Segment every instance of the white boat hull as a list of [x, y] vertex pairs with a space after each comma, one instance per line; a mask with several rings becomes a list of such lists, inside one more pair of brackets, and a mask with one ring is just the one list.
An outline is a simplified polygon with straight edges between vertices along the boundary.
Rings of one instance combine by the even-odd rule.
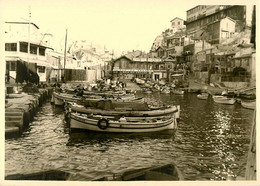
[[75, 95], [72, 95], [64, 93], [58, 93], [54, 92], [53, 95], [54, 104], [60, 106], [61, 106], [66, 102], [77, 102], [81, 98], [73, 97]]
[[247, 102], [243, 101], [241, 101], [241, 103], [242, 107], [254, 110], [256, 107], [256, 101]]
[[73, 129], [83, 129], [92, 131], [114, 133], [126, 133], [147, 132], [153, 132], [165, 130], [172, 130], [177, 128], [177, 122], [174, 116], [171, 118], [167, 120], [154, 122], [148, 123], [150, 122], [127, 122], [125, 121], [123, 122], [108, 120], [108, 126], [104, 128], [103, 129], [98, 126], [98, 122], [99, 120], [88, 118], [79, 114], [75, 113], [71, 113], [70, 120], [70, 128]]
[[180, 90], [172, 90], [172, 93], [178, 95], [184, 95], [184, 91]]
[[226, 104], [233, 105], [236, 101], [236, 99], [232, 98], [228, 98], [224, 96], [213, 96], [213, 98], [214, 102], [222, 104]]
[[197, 98], [203, 100], [207, 100], [208, 98], [208, 94], [199, 94], [198, 93]]

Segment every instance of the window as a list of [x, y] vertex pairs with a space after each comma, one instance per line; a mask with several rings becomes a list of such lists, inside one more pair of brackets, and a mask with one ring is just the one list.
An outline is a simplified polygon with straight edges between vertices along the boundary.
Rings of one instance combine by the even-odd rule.
[[45, 67], [43, 66], [37, 66], [39, 74], [40, 73], [45, 73]]
[[30, 53], [33, 54], [37, 54], [37, 47], [34, 45], [30, 45]]
[[180, 22], [178, 22], [178, 25], [180, 25]]
[[5, 46], [5, 51], [17, 51], [17, 43], [6, 43]]
[[28, 43], [20, 43], [20, 52], [24, 52], [27, 53], [28, 51]]
[[45, 56], [45, 48], [39, 48], [39, 55], [44, 56]]

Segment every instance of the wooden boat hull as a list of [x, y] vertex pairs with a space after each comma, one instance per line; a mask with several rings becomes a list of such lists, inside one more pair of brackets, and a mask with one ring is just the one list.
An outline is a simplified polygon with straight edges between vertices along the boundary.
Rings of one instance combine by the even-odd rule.
[[64, 180], [64, 181], [69, 179], [70, 175], [69, 173], [63, 171], [55, 170], [47, 170], [49, 171], [35, 172], [37, 173], [23, 174], [17, 174], [9, 175], [5, 177], [5, 180]]
[[[82, 97], [78, 97], [72, 94], [62, 93], [53, 92], [52, 99], [55, 105], [57, 105], [61, 106], [66, 102], [76, 102], [83, 99]], [[143, 99], [138, 99], [132, 94], [128, 94], [124, 95], [115, 95], [114, 94], [115, 98], [111, 98], [110, 100], [119, 101], [136, 101], [143, 102]], [[85, 100], [94, 100], [98, 101], [104, 98], [100, 97], [102, 98], [90, 98], [86, 97]]]
[[150, 168], [146, 168], [134, 170], [130, 170], [125, 172], [122, 174], [118, 175], [114, 174], [111, 176], [102, 177], [97, 179], [91, 180], [94, 181], [140, 181], [172, 181], [183, 180], [183, 176], [181, 174], [179, 170], [175, 164], [166, 164], [166, 165]]
[[167, 108], [162, 109], [148, 110], [139, 111], [127, 110], [121, 110], [123, 109], [117, 110], [107, 110], [92, 108], [84, 108], [86, 107], [79, 105], [75, 104], [70, 106], [71, 110], [71, 111], [76, 112], [88, 114], [99, 114], [105, 116], [115, 116], [119, 115], [130, 116], [157, 116], [170, 114], [174, 114], [174, 113], [179, 111], [177, 106], [171, 106]]
[[116, 121], [102, 118], [98, 120], [98, 119], [89, 118], [85, 115], [80, 114], [76, 113], [71, 113], [70, 118], [70, 128], [73, 129], [81, 129], [100, 132], [121, 133], [128, 133], [143, 132], [141, 133], [148, 132], [153, 132], [172, 129], [176, 129], [177, 127], [177, 122], [174, 116], [168, 119], [161, 119], [158, 121], [150, 121], [152, 122], [144, 121], [135, 122], [133, 121]]
[[241, 103], [242, 107], [254, 110], [256, 107], [256, 101], [241, 101]]
[[236, 99], [232, 98], [228, 98], [224, 96], [213, 96], [213, 98], [214, 102], [222, 104], [226, 104], [233, 105], [236, 101]]
[[73, 95], [65, 93], [59, 93], [53, 92], [53, 96], [54, 104], [60, 106], [61, 106], [66, 102], [76, 102], [80, 100], [81, 99], [80, 97], [76, 97]]

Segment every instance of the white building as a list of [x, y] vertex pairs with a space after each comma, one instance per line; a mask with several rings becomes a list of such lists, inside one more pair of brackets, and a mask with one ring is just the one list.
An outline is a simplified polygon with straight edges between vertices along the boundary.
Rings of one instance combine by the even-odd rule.
[[175, 18], [170, 21], [171, 23], [171, 28], [175, 31], [180, 29], [185, 28], [184, 21], [183, 19], [177, 17]]
[[[11, 81], [15, 81], [17, 77], [17, 67], [18, 63], [23, 63], [32, 71], [38, 73], [40, 82], [43, 82], [47, 81], [47, 73], [51, 68], [51, 64], [47, 63], [46, 56], [46, 51], [51, 49], [43, 41], [42, 43], [42, 38], [39, 31], [39, 27], [34, 23], [22, 22], [5, 22], [4, 29], [5, 33], [4, 37], [5, 41], [5, 50], [6, 72], [6, 77]], [[28, 51], [29, 47], [31, 49]]]

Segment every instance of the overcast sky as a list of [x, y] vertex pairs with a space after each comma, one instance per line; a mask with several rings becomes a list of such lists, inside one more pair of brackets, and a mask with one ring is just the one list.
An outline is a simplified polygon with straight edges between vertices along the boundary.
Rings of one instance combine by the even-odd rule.
[[1, 0], [1, 15], [6, 21], [10, 20], [21, 20], [21, 18], [28, 19], [29, 5], [31, 10], [31, 19], [35, 24], [39, 26], [41, 33], [47, 32], [52, 34], [60, 40], [64, 39], [66, 27], [68, 30], [68, 37], [70, 41], [75, 40], [85, 40], [94, 44], [104, 45], [109, 49], [117, 51], [129, 51], [136, 49], [148, 52], [149, 51], [156, 36], [166, 29], [170, 27], [170, 22], [173, 18], [178, 17], [186, 20], [186, 11], [202, 2], [197, 1], [179, 0]]

